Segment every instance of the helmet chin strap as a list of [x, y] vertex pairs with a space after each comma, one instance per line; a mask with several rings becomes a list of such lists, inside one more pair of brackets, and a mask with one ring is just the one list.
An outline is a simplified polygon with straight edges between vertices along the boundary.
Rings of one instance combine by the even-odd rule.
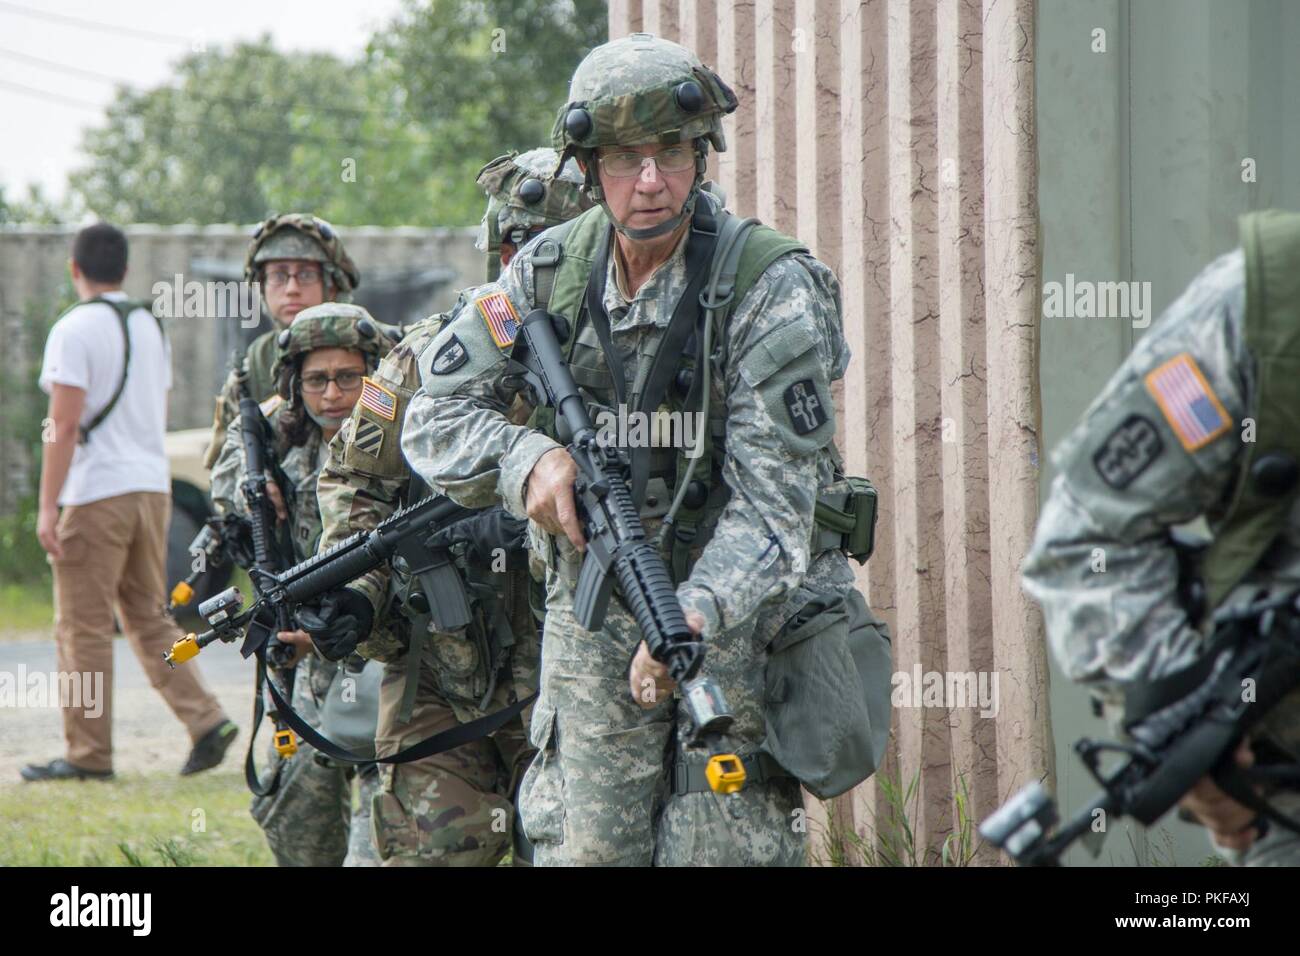
[[599, 201], [613, 227], [618, 233], [632, 240], [644, 240], [654, 238], [672, 232], [692, 216], [699, 191], [699, 179], [698, 177], [679, 213], [654, 226], [642, 228], [629, 227], [616, 218], [602, 195]]

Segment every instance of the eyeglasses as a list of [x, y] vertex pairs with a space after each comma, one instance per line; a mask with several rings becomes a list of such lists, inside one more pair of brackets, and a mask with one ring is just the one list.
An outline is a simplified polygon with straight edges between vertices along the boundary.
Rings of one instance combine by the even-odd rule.
[[301, 380], [302, 392], [313, 394], [323, 393], [331, 382], [335, 383], [342, 392], [353, 392], [361, 387], [364, 372], [355, 370], [344, 370], [332, 377], [322, 372], [311, 372], [303, 374]]
[[276, 288], [286, 286], [291, 278], [295, 278], [300, 286], [305, 286], [314, 284], [320, 280], [322, 276], [321, 270], [317, 268], [303, 268], [293, 272], [281, 269], [271, 270], [265, 273], [264, 281], [267, 286]]
[[614, 178], [629, 178], [640, 174], [647, 163], [653, 162], [659, 171], [666, 173], [682, 172], [694, 167], [696, 161], [695, 150], [689, 146], [677, 145], [668, 147], [653, 156], [647, 156], [635, 151], [622, 151], [599, 155], [598, 160], [601, 169], [605, 174]]

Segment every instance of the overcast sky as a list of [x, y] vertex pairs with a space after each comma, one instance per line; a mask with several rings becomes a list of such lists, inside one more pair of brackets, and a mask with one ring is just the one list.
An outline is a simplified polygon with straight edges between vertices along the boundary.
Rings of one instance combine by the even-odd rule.
[[76, 73], [83, 69], [125, 80], [135, 88], [150, 88], [166, 82], [176, 60], [201, 44], [228, 44], [270, 33], [276, 49], [326, 51], [350, 59], [361, 52], [373, 29], [388, 21], [401, 8], [400, 0], [349, 2], [322, 0], [221, 0], [217, 4], [181, 0], [0, 0], [0, 182], [11, 197], [25, 195], [28, 182], [40, 183], [50, 196], [64, 196], [68, 171], [85, 163], [79, 149], [82, 129], [102, 123], [103, 109], [113, 99], [113, 83]]

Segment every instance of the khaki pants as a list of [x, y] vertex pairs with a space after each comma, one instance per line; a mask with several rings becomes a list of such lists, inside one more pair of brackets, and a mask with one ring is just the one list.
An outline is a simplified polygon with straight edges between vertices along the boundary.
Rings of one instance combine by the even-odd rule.
[[163, 610], [166, 602], [165, 559], [171, 495], [163, 493], [135, 492], [63, 509], [56, 531], [65, 556], [52, 562], [54, 573], [55, 632], [60, 672], [103, 673], [103, 711], [94, 717], [78, 706], [62, 708], [68, 762], [80, 768], [99, 771], [112, 770], [111, 732], [114, 611], [152, 686], [157, 689], [194, 741], [226, 719], [219, 703], [202, 682], [196, 661], [170, 669], [162, 657], [182, 632]]

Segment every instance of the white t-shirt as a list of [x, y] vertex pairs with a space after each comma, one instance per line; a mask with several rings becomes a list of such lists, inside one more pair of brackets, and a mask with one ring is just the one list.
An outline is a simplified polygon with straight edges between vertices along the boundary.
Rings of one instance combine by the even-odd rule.
[[[132, 352], [126, 384], [116, 406], [75, 451], [69, 473], [59, 498], [59, 505], [79, 505], [131, 492], [169, 492], [171, 474], [164, 450], [167, 398], [172, 383], [170, 348], [151, 313], [139, 307], [128, 316]], [[121, 325], [113, 308], [103, 302], [78, 305], [55, 323], [47, 338], [39, 385], [48, 394], [56, 383], [86, 390], [85, 406], [80, 424], [85, 427], [107, 405], [121, 379], [125, 352]], [[126, 300], [125, 292], [109, 292], [103, 298]]]

